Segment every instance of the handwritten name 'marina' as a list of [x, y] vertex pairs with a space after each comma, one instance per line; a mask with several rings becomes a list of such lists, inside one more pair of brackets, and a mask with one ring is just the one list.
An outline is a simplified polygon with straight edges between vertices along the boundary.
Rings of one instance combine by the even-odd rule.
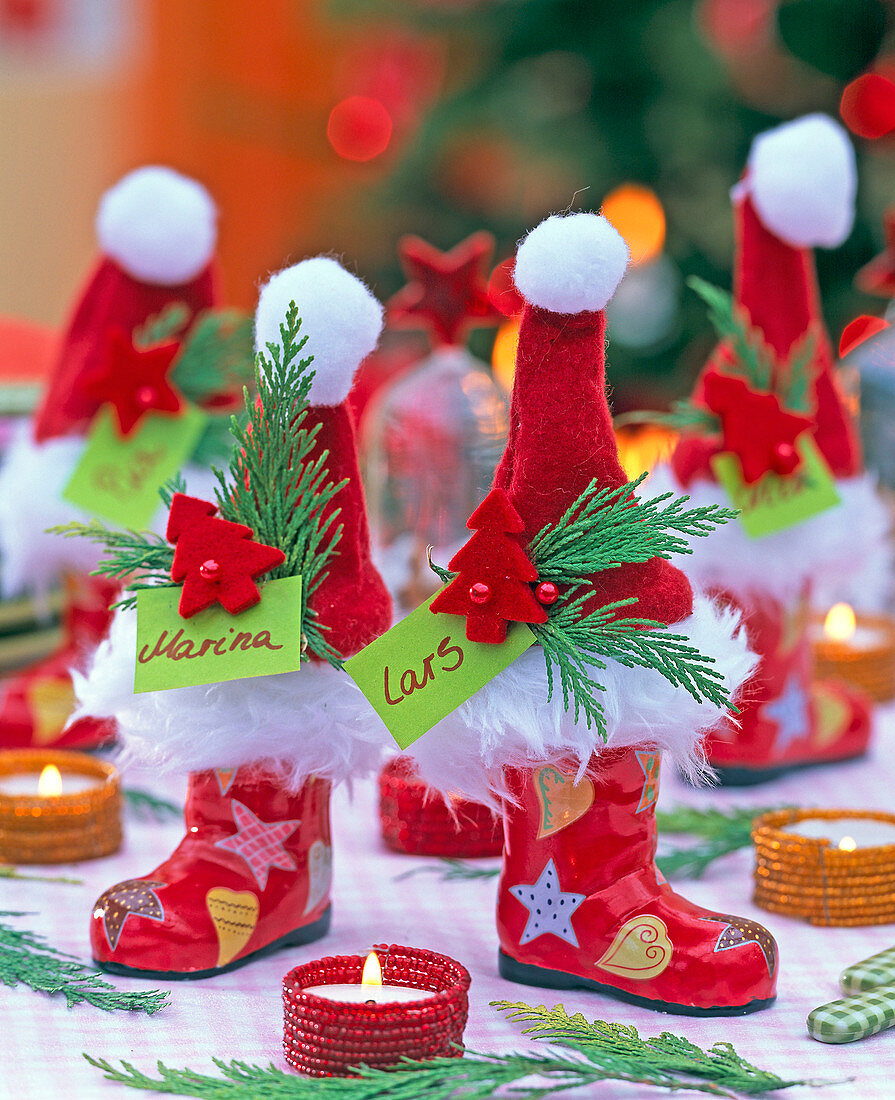
[[164, 629], [151, 650], [149, 645], [144, 646], [138, 654], [138, 662], [148, 663], [157, 658], [163, 657], [175, 661], [200, 658], [210, 654], [221, 656], [238, 650], [243, 651], [262, 648], [279, 651], [283, 646], [272, 643], [270, 634], [266, 629], [254, 633], [237, 631], [232, 626], [226, 635], [220, 638], [207, 638], [200, 642], [194, 639], [183, 639], [183, 629], [178, 630], [168, 641], [168, 631]]

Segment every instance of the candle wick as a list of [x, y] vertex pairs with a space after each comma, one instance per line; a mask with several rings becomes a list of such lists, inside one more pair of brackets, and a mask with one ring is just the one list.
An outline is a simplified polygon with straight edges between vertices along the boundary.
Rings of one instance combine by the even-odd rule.
[[372, 999], [368, 999], [363, 1003], [366, 1005], [370, 1005], [375, 1006], [377, 1002], [376, 1003], [375, 999], [370, 998]]

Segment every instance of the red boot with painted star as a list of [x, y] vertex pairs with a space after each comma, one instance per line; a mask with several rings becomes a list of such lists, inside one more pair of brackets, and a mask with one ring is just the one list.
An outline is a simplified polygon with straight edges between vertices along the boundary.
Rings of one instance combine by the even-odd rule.
[[791, 770], [857, 758], [867, 753], [871, 732], [871, 705], [859, 692], [838, 681], [815, 681], [811, 640], [808, 634], [809, 610], [808, 587], [794, 604], [787, 604], [772, 597], [753, 598], [747, 606], [740, 605], [751, 650], [761, 656], [761, 663], [743, 689], [739, 715], [726, 718], [710, 735], [706, 743], [706, 757], [724, 785], [749, 785], [771, 780]]
[[76, 705], [70, 670], [81, 667], [108, 630], [112, 616], [110, 605], [117, 597], [120, 586], [104, 578], [85, 576], [70, 576], [65, 580], [66, 604], [63, 616], [63, 640], [58, 649], [48, 657], [6, 679], [0, 687], [0, 748], [45, 747], [76, 749], [91, 749], [112, 741], [115, 735], [115, 724], [107, 720], [84, 717], [65, 727]]
[[553, 989], [590, 989], [631, 1003], [663, 1011], [694, 1016], [742, 1015], [767, 1007], [776, 997], [777, 947], [767, 929], [745, 918], [712, 912], [691, 904], [672, 890], [655, 866], [656, 836], [655, 805], [658, 794], [660, 755], [657, 751], [627, 749], [600, 753], [592, 762], [592, 775], [575, 784], [574, 773], [553, 765], [511, 773], [508, 784], [516, 802], [505, 809], [505, 845], [497, 912], [500, 975], [511, 981]]
[[185, 812], [186, 833], [172, 856], [146, 876], [121, 882], [102, 893], [94, 906], [90, 933], [93, 956], [98, 965], [109, 972], [164, 979], [198, 979], [231, 970], [281, 947], [312, 942], [327, 933], [330, 920], [331, 846], [329, 815], [330, 783], [312, 778], [293, 794], [275, 774], [244, 767], [235, 769], [217, 769], [191, 774]]

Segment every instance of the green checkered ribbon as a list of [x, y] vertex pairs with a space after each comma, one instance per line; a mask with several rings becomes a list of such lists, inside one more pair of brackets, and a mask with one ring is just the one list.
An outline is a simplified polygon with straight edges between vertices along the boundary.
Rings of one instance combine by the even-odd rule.
[[808, 1017], [807, 1024], [809, 1034], [817, 1040], [827, 1043], [848, 1043], [868, 1037], [895, 1025], [895, 983], [853, 996], [834, 1001], [813, 1010]]
[[843, 994], [856, 994], [895, 982], [895, 946], [844, 969], [840, 977], [840, 984]]

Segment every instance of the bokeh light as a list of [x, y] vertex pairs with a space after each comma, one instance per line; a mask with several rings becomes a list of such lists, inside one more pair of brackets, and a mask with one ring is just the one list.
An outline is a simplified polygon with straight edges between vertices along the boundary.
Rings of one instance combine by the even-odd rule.
[[664, 245], [666, 224], [664, 210], [656, 194], [648, 187], [632, 182], [620, 186], [607, 195], [602, 206], [602, 212], [624, 238], [628, 245], [633, 263], [644, 263], [653, 259], [661, 252]]
[[507, 394], [512, 392], [515, 369], [515, 362], [519, 338], [520, 318], [512, 318], [504, 322], [497, 331], [492, 352], [492, 365], [494, 377]]
[[335, 152], [342, 158], [361, 162], [370, 160], [382, 154], [388, 146], [392, 135], [392, 120], [387, 110], [379, 100], [363, 96], [350, 96], [338, 103], [330, 114], [327, 126], [327, 136]]

